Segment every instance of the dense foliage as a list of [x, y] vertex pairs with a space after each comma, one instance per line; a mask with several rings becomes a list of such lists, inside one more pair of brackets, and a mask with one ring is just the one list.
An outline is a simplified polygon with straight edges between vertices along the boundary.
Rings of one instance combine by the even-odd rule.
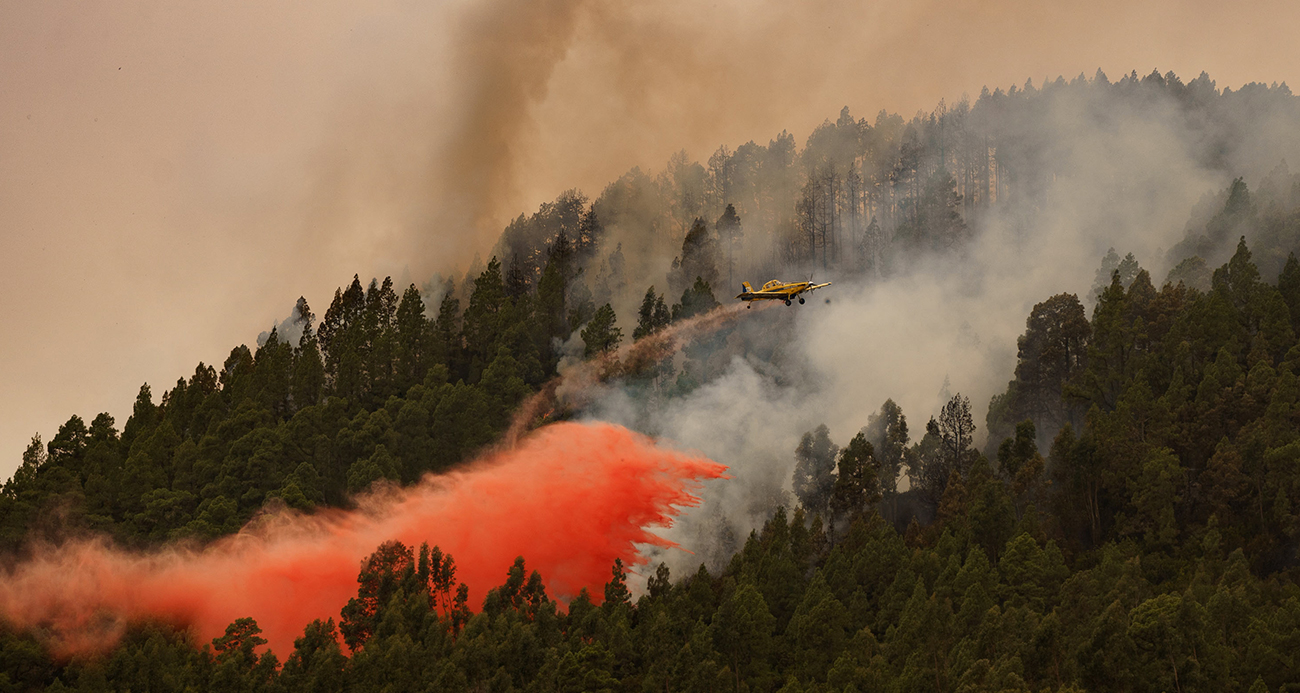
[[101, 414], [88, 425], [78, 416], [71, 417], [44, 447], [36, 437], [0, 499], [0, 540], [9, 551], [21, 545], [33, 528], [55, 533], [87, 528], [110, 533], [121, 543], [136, 544], [188, 536], [207, 538], [236, 530], [272, 498], [302, 510], [321, 503], [338, 504], [382, 477], [403, 483], [455, 463], [499, 434], [517, 401], [552, 372], [555, 362], [532, 346], [541, 321], [507, 294], [495, 262], [479, 279], [463, 316], [449, 295], [436, 319], [427, 319], [420, 293], [411, 286], [399, 299], [389, 281], [363, 289], [358, 279], [337, 294], [317, 331], [306, 301], [299, 301], [296, 318], [302, 334], [296, 346], [281, 340], [275, 329], [256, 351], [237, 346], [219, 370], [203, 364], [155, 402], [149, 385], [142, 386], [130, 418], [119, 434], [110, 415]]
[[[985, 450], [976, 450], [971, 402], [960, 394], [916, 430], [890, 400], [841, 449], [820, 426], [788, 451], [796, 508], [769, 507], [769, 519], [726, 564], [675, 577], [659, 564], [635, 601], [618, 562], [602, 595], [578, 594], [559, 604], [521, 558], [482, 604], [469, 604], [440, 550], [385, 543], [361, 567], [357, 595], [334, 620], [309, 624], [292, 653], [260, 653], [257, 623], [241, 618], [212, 643], [195, 643], [163, 624], [136, 624], [119, 647], [99, 659], [54, 661], [34, 634], [0, 630], [0, 691], [47, 687], [92, 690], [865, 690], [1296, 690], [1300, 684], [1300, 266], [1300, 178], [1279, 167], [1252, 192], [1241, 179], [1194, 210], [1172, 271], [1159, 288], [1133, 256], [1105, 258], [1092, 296], [1047, 296], [1027, 317], [1013, 379], [987, 409]], [[797, 261], [880, 275], [907, 254], [945, 253], [965, 242], [977, 217], [1000, 200], [1037, 199], [1055, 162], [1025, 124], [1071, 98], [1100, 98], [1137, 110], [1164, 99], [1200, 125], [1205, 156], [1213, 158], [1230, 132], [1222, 116], [1246, 102], [1269, 114], [1295, 107], [1286, 86], [1218, 92], [1205, 76], [1189, 84], [1155, 73], [999, 92], [909, 121], [882, 113], [873, 125], [842, 115], [818, 129], [799, 152], [790, 136], [715, 154], [706, 168], [677, 156], [657, 180], [634, 170], [590, 203], [575, 190], [510, 224], [492, 260], [455, 286], [397, 292], [388, 280], [340, 289], [318, 326], [306, 302], [255, 350], [237, 346], [220, 369], [202, 365], [155, 402], [146, 384], [120, 433], [106, 413], [87, 424], [75, 415], [45, 444], [37, 437], [0, 496], [0, 551], [22, 552], [31, 540], [91, 529], [133, 546], [233, 532], [267, 504], [340, 505], [377, 480], [405, 483], [455, 464], [502, 433], [517, 403], [552, 377], [563, 358], [590, 357], [718, 305], [712, 289], [740, 272]], [[632, 384], [669, 398], [713, 376], [708, 339], [631, 377]], [[618, 327], [614, 307], [640, 307], [637, 324]], [[650, 273], [636, 267], [674, 254], [673, 264]]]
[[380, 548], [361, 571], [359, 595], [344, 611], [342, 620], [310, 623], [281, 667], [274, 653], [256, 654], [258, 628], [243, 618], [202, 649], [165, 627], [139, 625], [117, 649], [101, 659], [55, 664], [29, 639], [3, 634], [4, 676], [15, 689], [50, 683], [86, 691], [132, 689], [295, 690], [814, 690], [1284, 690], [1297, 682], [1293, 659], [1300, 645], [1300, 595], [1292, 581], [1256, 578], [1240, 550], [1226, 554], [1212, 541], [1201, 541], [1171, 573], [1168, 561], [1150, 561], [1135, 541], [1110, 542], [1070, 563], [1032, 512], [1006, 527], [1008, 538], [991, 557], [975, 523], [980, 511], [1014, 515], [1004, 483], [977, 462], [962, 500], [952, 502], [936, 541], [906, 541], [876, 514], [864, 513], [832, 541], [816, 519], [809, 529], [803, 511], [778, 511], [718, 576], [704, 568], [676, 583], [662, 564], [650, 578], [646, 593], [633, 603], [617, 562], [599, 607], [583, 592], [561, 609], [520, 559], [472, 616], [459, 599], [448, 603], [424, 546], [417, 560], [410, 549], [393, 543]]
[[[1290, 309], [1298, 299], [1259, 279], [1244, 242], [1233, 260], [1216, 271], [1210, 294], [1168, 283], [1157, 293], [1142, 270], [1126, 290], [1116, 274], [1089, 323], [1037, 337], [1039, 307], [1030, 317], [1010, 400], [1027, 373], [1056, 373], [1064, 409], [1087, 407], [1077, 431], [1065, 422], [1044, 460], [1032, 418], [1024, 421], [997, 448], [995, 461], [971, 449], [969, 403], [957, 395], [916, 444], [910, 444], [905, 415], [890, 401], [842, 451], [822, 427], [807, 434], [796, 450], [794, 488], [802, 503], [791, 517], [781, 507], [717, 576], [705, 568], [675, 583], [661, 564], [634, 604], [618, 563], [598, 607], [584, 592], [561, 608], [521, 558], [473, 614], [440, 552], [386, 543], [362, 566], [357, 597], [342, 610], [340, 622], [312, 623], [281, 666], [273, 653], [257, 655], [257, 624], [243, 618], [203, 649], [162, 626], [142, 625], [104, 659], [56, 663], [25, 634], [4, 633], [2, 680], [20, 688], [52, 682], [86, 690], [193, 686], [224, 690], [416, 689], [461, 690], [1119, 690], [1281, 690], [1299, 683], [1293, 658], [1300, 649], [1300, 588], [1295, 581], [1300, 469], [1292, 453], [1300, 444], [1300, 345]], [[1067, 350], [1025, 345], [1074, 340], [1082, 330], [1086, 353], [1074, 369], [1035, 368], [1028, 360]], [[936, 499], [933, 522], [897, 531], [899, 498]], [[1292, 257], [1279, 283], [1300, 285], [1300, 263]], [[919, 486], [899, 494], [897, 470], [910, 469]]]

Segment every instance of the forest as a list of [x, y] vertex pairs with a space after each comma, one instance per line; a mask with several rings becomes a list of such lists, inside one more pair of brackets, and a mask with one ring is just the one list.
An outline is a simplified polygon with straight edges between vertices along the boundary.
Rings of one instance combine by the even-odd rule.
[[[702, 165], [679, 153], [655, 176], [633, 169], [592, 200], [574, 189], [507, 225], [486, 264], [479, 259], [464, 277], [402, 287], [354, 276], [319, 317], [305, 299], [254, 347], [236, 346], [223, 364], [201, 364], [159, 395], [143, 384], [127, 421], [73, 415], [47, 441], [37, 434], [0, 494], [0, 554], [9, 568], [46, 546], [91, 533], [133, 550], [226, 537], [269, 510], [345, 508], [375, 482], [405, 485], [470, 461], [504, 434], [521, 403], [570, 367], [719, 308], [742, 278], [810, 271], [868, 287], [932, 261], [974, 263], [971, 247], [994, 226], [1031, 238], [1060, 201], [1054, 182], [1084, 175], [1061, 114], [1176, 121], [1186, 157], [1221, 183], [1182, 213], [1182, 236], [1146, 268], [1124, 247], [1077, 260], [1098, 267], [1091, 290], [1038, 296], [1014, 344], [1009, 383], [986, 404], [952, 393], [937, 410], [904, 412], [895, 397], [860, 404], [858, 432], [837, 444], [826, 425], [813, 427], [785, 450], [781, 492], [752, 500], [762, 518], [747, 535], [724, 537], [683, 575], [661, 562], [615, 561], [603, 590], [561, 601], [522, 555], [478, 602], [455, 580], [454, 559], [435, 546], [384, 542], [358, 566], [357, 593], [334, 618], [306, 624], [292, 652], [270, 652], [255, 620], [241, 617], [208, 643], [172, 623], [138, 621], [109, 652], [68, 658], [53, 653], [45, 633], [0, 622], [0, 690], [920, 691], [1300, 691], [1300, 227], [1300, 181], [1268, 145], [1300, 125], [1300, 104], [1284, 84], [1219, 89], [1205, 74], [1185, 84], [1173, 74], [1098, 75], [994, 91], [908, 119], [882, 111], [872, 123], [843, 111], [810, 134], [802, 149], [784, 131], [765, 146], [721, 147]], [[773, 329], [722, 328], [618, 377], [627, 397], [664, 408], [719, 379], [737, 358], [797, 371], [792, 311]], [[589, 415], [571, 402], [531, 424]]]

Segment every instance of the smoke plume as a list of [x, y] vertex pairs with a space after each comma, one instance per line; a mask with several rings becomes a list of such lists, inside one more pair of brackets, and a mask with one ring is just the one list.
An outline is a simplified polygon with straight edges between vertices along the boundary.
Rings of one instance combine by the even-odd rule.
[[[1283, 162], [1300, 156], [1295, 100], [1287, 95], [1273, 111], [1256, 106], [1246, 97], [1263, 89], [1258, 86], [1222, 103], [1225, 123], [1249, 123], [1221, 142], [1168, 94], [1157, 94], [1138, 103], [1126, 102], [1099, 77], [1093, 89], [1044, 91], [1041, 117], [1006, 125], [1007, 141], [1027, 142], [1038, 158], [1018, 173], [1032, 184], [1025, 195], [1008, 195], [967, 215], [971, 237], [949, 252], [899, 254], [885, 270], [819, 269], [819, 280], [835, 281], [805, 306], [768, 310], [744, 322], [712, 358], [724, 364], [708, 382], [693, 391], [657, 398], [612, 380], [587, 395], [582, 417], [613, 422], [681, 442], [729, 466], [731, 482], [705, 486], [702, 504], [685, 515], [669, 535], [695, 554], [665, 556], [674, 571], [689, 570], [703, 558], [716, 568], [788, 496], [795, 449], [802, 434], [825, 422], [838, 445], [847, 443], [888, 398], [894, 400], [908, 417], [914, 443], [948, 397], [960, 393], [970, 398], [978, 447], [984, 448], [990, 397], [1005, 391], [1016, 365], [1016, 342], [1034, 305], [1059, 293], [1074, 293], [1090, 308], [1090, 290], [1107, 247], [1133, 253], [1158, 286], [1181, 257], [1169, 253], [1197, 224], [1198, 199], [1222, 208], [1221, 192], [1239, 175], [1255, 187]], [[1208, 256], [1212, 266], [1226, 260], [1238, 240], [1234, 234]], [[773, 277], [756, 264], [745, 278], [757, 283]], [[797, 276], [807, 268], [787, 266], [770, 271]], [[1039, 430], [1049, 440], [1055, 431]]]
[[844, 105], [867, 117], [884, 108], [906, 114], [979, 89], [1102, 68], [1112, 75], [1159, 66], [1189, 77], [1205, 69], [1226, 85], [1257, 79], [1296, 80], [1296, 3], [1267, 0], [1246, 11], [1225, 2], [983, 3], [741, 2], [482, 1], [271, 4], [241, 0], [203, 5], [143, 0], [128, 5], [54, 0], [0, 7], [0, 195], [0, 228], [6, 229], [6, 251], [0, 259], [10, 328], [0, 335], [0, 390], [11, 395], [0, 407], [0, 479], [11, 475], [32, 432], [50, 433], [74, 411], [88, 420], [103, 410], [124, 421], [141, 382], [160, 387], [202, 362], [219, 364], [233, 346], [265, 329], [301, 294], [321, 313], [334, 289], [354, 274], [400, 279], [409, 263], [413, 282], [487, 251], [502, 222], [573, 186], [592, 197], [631, 166], [655, 167], [680, 148], [701, 161], [720, 144], [763, 143], [783, 129], [804, 135]]
[[629, 430], [609, 424], [558, 423], [533, 433], [514, 448], [488, 457], [459, 472], [427, 477], [413, 488], [381, 490], [361, 499], [357, 511], [325, 511], [312, 515], [283, 512], [262, 517], [240, 533], [201, 550], [176, 548], [144, 554], [117, 550], [103, 540], [85, 540], [37, 552], [36, 557], [8, 572], [0, 583], [0, 615], [17, 626], [35, 629], [58, 654], [67, 655], [100, 650], [112, 645], [127, 623], [141, 619], [156, 619], [189, 626], [201, 641], [220, 635], [234, 619], [251, 616], [261, 625], [272, 649], [285, 657], [308, 622], [336, 616], [355, 591], [360, 561], [384, 541], [437, 545], [456, 560], [457, 579], [471, 587], [471, 606], [502, 580], [515, 557], [523, 556], [530, 568], [540, 571], [552, 596], [570, 597], [587, 587], [598, 601], [615, 557], [636, 566], [639, 546], [673, 546], [650, 529], [669, 526], [678, 509], [698, 502], [693, 493], [700, 480], [720, 477], [725, 468], [698, 455], [667, 449]]
[[516, 411], [503, 439], [503, 444], [507, 449], [513, 447], [522, 435], [552, 414], [558, 406], [579, 411], [592, 404], [594, 399], [603, 393], [599, 385], [613, 379], [636, 374], [655, 362], [672, 357], [686, 340], [716, 331], [740, 317], [740, 304], [724, 304], [704, 313], [681, 321], [614, 351], [601, 354], [590, 360], [561, 365], [560, 374], [523, 402]]

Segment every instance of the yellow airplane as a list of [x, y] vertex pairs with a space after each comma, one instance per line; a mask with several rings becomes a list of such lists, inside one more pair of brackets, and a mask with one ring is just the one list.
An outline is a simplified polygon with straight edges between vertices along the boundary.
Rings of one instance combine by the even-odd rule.
[[797, 298], [800, 304], [805, 303], [805, 299], [799, 295], [811, 291], [831, 285], [831, 282], [820, 284], [814, 284], [810, 281], [787, 283], [776, 280], [770, 280], [760, 290], [754, 291], [748, 282], [742, 282], [743, 290], [736, 298], [747, 302], [758, 300], [781, 300], [788, 306], [792, 304], [792, 299]]

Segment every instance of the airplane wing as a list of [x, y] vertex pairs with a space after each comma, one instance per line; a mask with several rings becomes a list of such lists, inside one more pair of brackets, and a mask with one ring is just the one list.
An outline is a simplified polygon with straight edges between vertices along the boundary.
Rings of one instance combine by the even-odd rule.
[[749, 301], [766, 299], [771, 300], [789, 301], [803, 293], [829, 286], [831, 282], [813, 285], [809, 284], [797, 283], [781, 285], [772, 289], [756, 291], [746, 291], [736, 296], [736, 298]]

